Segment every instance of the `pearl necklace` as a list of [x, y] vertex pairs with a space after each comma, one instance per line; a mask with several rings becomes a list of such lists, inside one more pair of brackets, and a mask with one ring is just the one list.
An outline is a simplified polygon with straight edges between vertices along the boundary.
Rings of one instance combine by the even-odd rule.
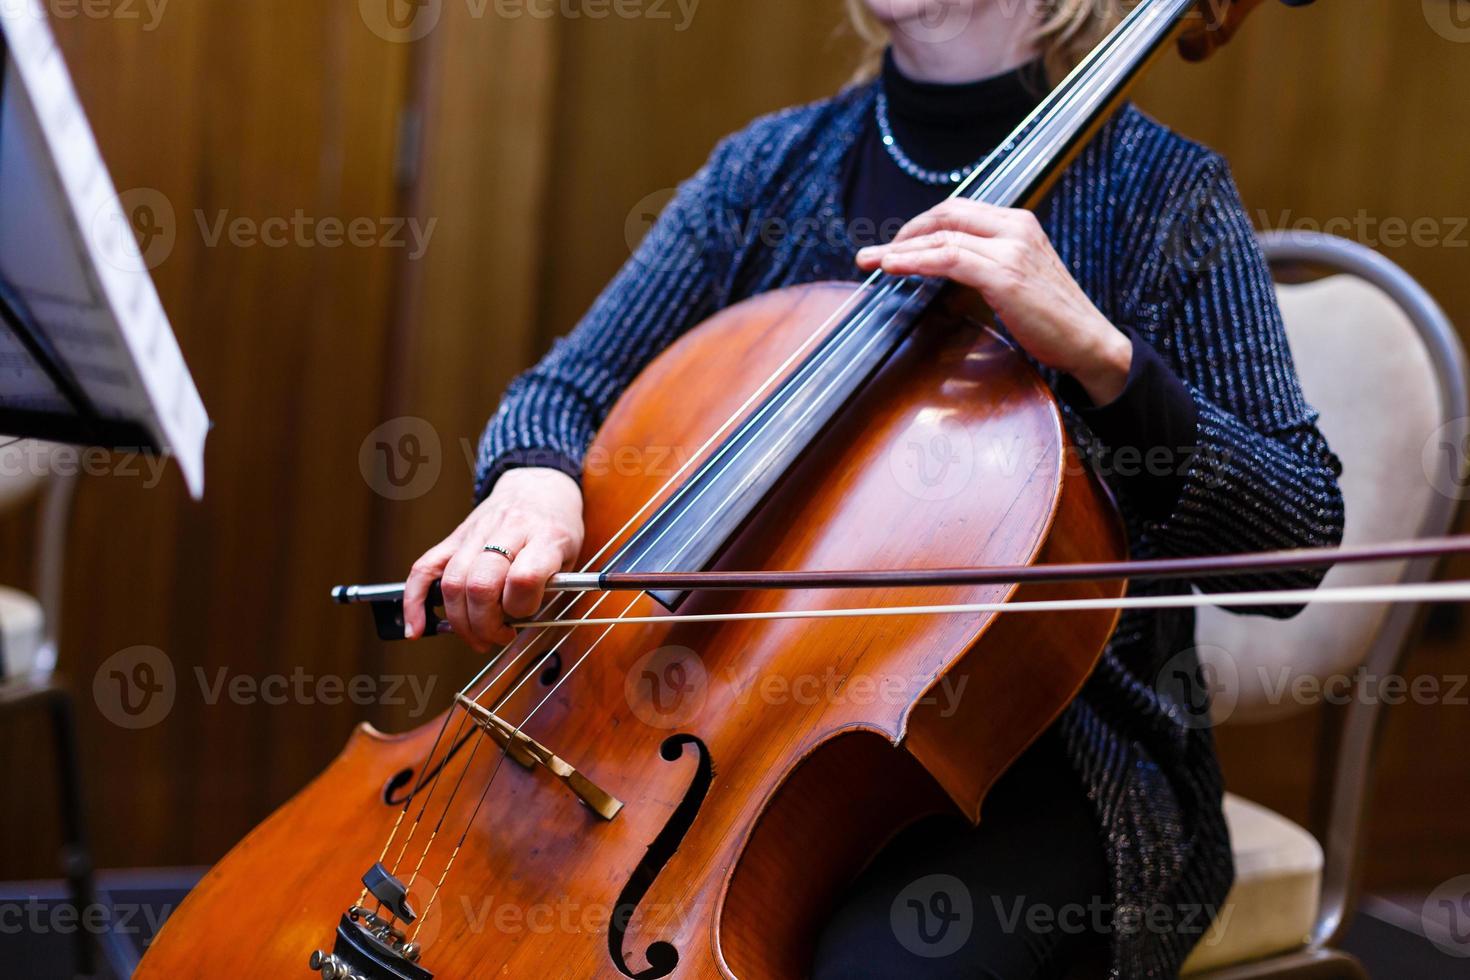
[[876, 115], [881, 141], [893, 162], [906, 174], [919, 182], [932, 186], [957, 186], [977, 170], [985, 158], [960, 169], [948, 171], [931, 170], [922, 167], [910, 158], [899, 145], [890, 125], [886, 93], [878, 92], [876, 104]]

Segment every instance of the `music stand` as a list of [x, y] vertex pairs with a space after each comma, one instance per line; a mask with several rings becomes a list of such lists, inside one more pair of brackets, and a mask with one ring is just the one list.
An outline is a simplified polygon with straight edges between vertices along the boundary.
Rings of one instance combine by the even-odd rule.
[[[14, 0], [0, 6], [0, 271], [0, 433], [97, 447], [169, 453], [177, 460], [193, 497], [203, 490], [203, 446], [209, 422], [148, 271], [168, 254], [144, 256], [133, 233], [133, 223], [114, 189], [39, 0]], [[129, 194], [162, 200], [158, 191], [142, 189]], [[147, 210], [147, 204], [135, 204], [133, 218]]]
[[[197, 499], [203, 491], [203, 444], [210, 423], [154, 287], [149, 270], [96, 145], [39, 0], [0, 3], [0, 432], [7, 436], [174, 455], [191, 494]], [[47, 708], [57, 755], [63, 840], [62, 865], [79, 924], [97, 900], [85, 825], [72, 693], [59, 677], [49, 673], [8, 679], [0, 656], [0, 711], [38, 704]], [[79, 974], [90, 975], [96, 971], [96, 949], [87, 928], [77, 928], [74, 947]]]

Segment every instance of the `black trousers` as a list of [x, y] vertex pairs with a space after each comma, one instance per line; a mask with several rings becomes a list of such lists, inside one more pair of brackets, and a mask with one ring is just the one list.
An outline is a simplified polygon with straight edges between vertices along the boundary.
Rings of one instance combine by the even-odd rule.
[[820, 936], [813, 971], [816, 980], [851, 980], [857, 978], [913, 978], [917, 980], [1037, 980], [1064, 977], [1078, 961], [1103, 951], [1112, 900], [1111, 881], [1092, 812], [1074, 772], [1047, 735], [1012, 767], [987, 797], [978, 829], [955, 816], [928, 819], [902, 832], [861, 875]]

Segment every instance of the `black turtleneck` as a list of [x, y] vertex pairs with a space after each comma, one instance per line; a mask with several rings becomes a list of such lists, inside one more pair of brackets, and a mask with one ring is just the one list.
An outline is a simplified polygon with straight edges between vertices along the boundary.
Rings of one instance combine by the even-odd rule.
[[[1140, 461], [1162, 448], [1169, 460], [1187, 456], [1197, 440], [1198, 412], [1192, 395], [1162, 358], [1126, 324], [1116, 324], [1133, 341], [1134, 357], [1122, 394], [1106, 405], [1095, 405], [1076, 381], [1063, 375], [1056, 393], [1071, 406], [1117, 458], [1117, 476], [1143, 515], [1163, 521], [1174, 510], [1185, 481], [1185, 467], [1143, 465]], [[970, 83], [940, 84], [911, 80], [897, 68], [891, 49], [885, 54], [880, 82], [888, 101], [888, 119], [899, 147], [920, 167], [936, 170], [960, 170], [983, 159], [1011, 133], [1045, 97], [1047, 89], [1039, 60], [1007, 73]], [[871, 115], [847, 168], [844, 199], [851, 242], [858, 247], [890, 241], [906, 221], [950, 197], [953, 187], [928, 185], [903, 172], [882, 143], [876, 117]]]
[[[920, 167], [937, 170], [962, 169], [983, 159], [1001, 143], [1044, 98], [1047, 90], [1040, 61], [997, 76], [965, 84], [928, 83], [910, 79], [897, 68], [891, 49], [884, 56], [881, 84], [888, 101], [888, 117], [898, 145]], [[845, 204], [856, 246], [890, 241], [904, 222], [951, 196], [952, 186], [930, 186], [903, 173], [882, 143], [875, 118], [870, 118], [850, 163]]]

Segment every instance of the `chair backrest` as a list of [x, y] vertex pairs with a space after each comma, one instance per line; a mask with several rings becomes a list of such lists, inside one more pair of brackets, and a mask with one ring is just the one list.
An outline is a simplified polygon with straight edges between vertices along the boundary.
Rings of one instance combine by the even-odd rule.
[[[1401, 269], [1366, 248], [1328, 235], [1268, 235], [1261, 241], [1274, 267], [1305, 266], [1330, 273], [1326, 279], [1277, 286], [1288, 338], [1307, 399], [1321, 414], [1319, 426], [1344, 465], [1341, 484], [1346, 508], [1345, 544], [1371, 544], [1448, 533], [1461, 491], [1470, 492], [1461, 481], [1467, 413], [1463, 353], [1446, 316]], [[1304, 710], [1343, 690], [1353, 672], [1371, 658], [1397, 661], [1408, 623], [1390, 632], [1394, 606], [1311, 606], [1289, 621], [1240, 616], [1218, 609], [1201, 609], [1196, 634], [1201, 656], [1214, 670], [1217, 722], [1266, 721]], [[1358, 586], [1427, 579], [1433, 562], [1337, 566], [1326, 576], [1326, 586]]]
[[[1351, 541], [1447, 534], [1454, 523], [1460, 500], [1470, 495], [1465, 466], [1470, 450], [1470, 418], [1464, 350], [1441, 308], [1404, 270], [1366, 247], [1322, 234], [1272, 233], [1263, 237], [1262, 246], [1276, 273], [1295, 269], [1324, 270], [1336, 277], [1313, 285], [1280, 287], [1289, 338], [1308, 398], [1322, 413], [1321, 425], [1345, 466], [1346, 537]], [[1311, 704], [1276, 693], [1283, 665], [1289, 677], [1363, 667], [1329, 704], [1336, 714], [1335, 739], [1321, 743], [1316, 754], [1322, 825], [1314, 829], [1325, 850], [1320, 906], [1310, 945], [1317, 949], [1339, 943], [1351, 917], [1356, 889], [1358, 858], [1383, 698], [1372, 695], [1373, 679], [1396, 675], [1419, 611], [1414, 605], [1372, 609], [1308, 607], [1298, 618], [1286, 621], [1209, 614], [1200, 617], [1197, 633], [1203, 659], [1212, 660], [1226, 649], [1222, 677], [1233, 667], [1235, 720], [1285, 715]], [[1349, 567], [1333, 568], [1326, 581], [1427, 581], [1438, 562], [1425, 559], [1390, 567], [1377, 566], [1366, 579]], [[1262, 676], [1279, 679], [1269, 685], [1258, 684]]]
[[34, 440], [0, 440], [0, 514], [20, 507], [40, 493], [41, 497], [31, 583], [5, 583], [23, 588], [33, 595], [7, 588], [0, 597], [1, 637], [8, 636], [12, 639], [11, 649], [0, 649], [0, 678], [48, 674], [55, 666], [61, 602], [66, 538], [70, 520], [71, 503], [78, 478], [74, 457], [61, 466], [62, 455], [71, 451], [53, 444]]

